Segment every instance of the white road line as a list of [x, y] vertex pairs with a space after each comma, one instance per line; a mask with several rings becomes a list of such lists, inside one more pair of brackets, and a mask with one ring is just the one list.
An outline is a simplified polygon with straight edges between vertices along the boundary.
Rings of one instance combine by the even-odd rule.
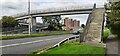
[[43, 41], [53, 40], [56, 39], [64, 38], [66, 37], [61, 37], [59, 38], [54, 38], [42, 40], [40, 40], [28, 42], [21, 43], [13, 44], [8, 45], [0, 46], [0, 48], [13, 46], [22, 45], [28, 44], [35, 43]]

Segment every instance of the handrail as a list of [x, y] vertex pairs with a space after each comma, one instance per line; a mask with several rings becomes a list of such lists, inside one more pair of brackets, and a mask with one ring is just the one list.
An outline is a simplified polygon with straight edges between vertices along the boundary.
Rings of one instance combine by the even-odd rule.
[[[103, 37], [104, 27], [105, 17], [104, 19], [105, 15], [105, 11], [104, 11], [103, 15], [102, 24], [101, 35], [101, 41], [103, 41]], [[105, 10], [105, 8], [103, 9]]]
[[[93, 5], [90, 5], [82, 7], [81, 5], [76, 5], [74, 6], [66, 6], [57, 8], [53, 8], [52, 6], [52, 8], [40, 9], [35, 10], [31, 10], [31, 14], [37, 14], [39, 12], [40, 13], [44, 13], [51, 12], [60, 11], [71, 10], [75, 9], [73, 10], [84, 9], [91, 9]], [[27, 16], [28, 12], [24, 11], [25, 12], [21, 12], [10, 16], [16, 17]]]

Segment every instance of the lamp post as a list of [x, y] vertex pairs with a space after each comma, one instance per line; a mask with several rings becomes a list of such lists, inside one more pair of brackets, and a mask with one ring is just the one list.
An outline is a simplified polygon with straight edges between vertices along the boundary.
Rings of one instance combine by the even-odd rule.
[[28, 0], [28, 10], [29, 22], [29, 36], [31, 33], [31, 20], [30, 9], [30, 0]]

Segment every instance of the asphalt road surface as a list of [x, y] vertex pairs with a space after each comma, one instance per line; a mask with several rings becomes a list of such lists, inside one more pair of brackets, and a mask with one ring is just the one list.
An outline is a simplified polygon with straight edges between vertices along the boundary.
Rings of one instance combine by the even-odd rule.
[[46, 47], [55, 45], [56, 44], [62, 40], [66, 38], [68, 38], [76, 35], [68, 34], [67, 34], [65, 35], [57, 35], [51, 36], [37, 37], [33, 37], [20, 39], [16, 39], [6, 40], [2, 40], [2, 46], [0, 46], [1, 49], [2, 47], [2, 54], [27, 54], [35, 50]]

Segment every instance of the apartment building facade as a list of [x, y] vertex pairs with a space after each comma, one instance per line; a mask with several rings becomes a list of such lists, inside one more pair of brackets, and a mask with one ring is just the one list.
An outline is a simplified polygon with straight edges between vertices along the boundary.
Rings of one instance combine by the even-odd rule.
[[69, 31], [70, 30], [75, 30], [80, 28], [80, 21], [75, 20], [67, 18], [64, 19], [65, 30]]

